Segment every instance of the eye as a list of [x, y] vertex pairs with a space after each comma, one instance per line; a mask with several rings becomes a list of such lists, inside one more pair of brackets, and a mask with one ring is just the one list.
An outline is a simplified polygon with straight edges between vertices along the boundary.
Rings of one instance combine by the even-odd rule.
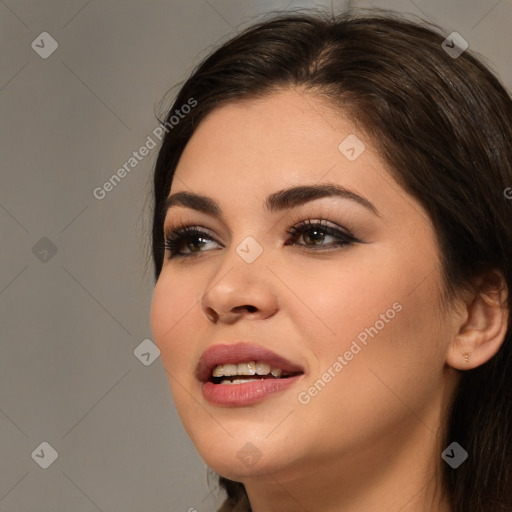
[[[169, 251], [169, 259], [173, 258], [176, 256], [189, 256], [203, 252], [201, 249], [208, 241], [214, 241], [214, 239], [207, 233], [194, 226], [179, 226], [166, 231], [165, 236], [165, 241], [164, 245], [166, 250]], [[181, 252], [184, 245], [191, 252]]]
[[[308, 219], [295, 225], [288, 229], [287, 233], [293, 237], [293, 241], [287, 241], [284, 246], [293, 245], [302, 246], [307, 250], [322, 251], [344, 246], [354, 243], [359, 242], [352, 233], [346, 230], [328, 225], [326, 221], [322, 219], [315, 221]], [[164, 245], [169, 254], [168, 258], [171, 259], [177, 257], [191, 257], [206, 252], [202, 249], [210, 243], [212, 243], [222, 246], [210, 234], [196, 226], [180, 225], [166, 230], [164, 237], [165, 241]], [[324, 243], [327, 237], [334, 238], [333, 242], [329, 244]], [[305, 243], [299, 243], [296, 241], [302, 238]]]
[[[295, 236], [295, 241], [291, 244], [287, 242], [285, 245], [296, 245], [303, 246], [307, 248], [313, 248], [313, 250], [325, 250], [323, 247], [331, 248], [349, 245], [358, 241], [353, 234], [347, 231], [328, 225], [324, 219], [314, 221], [308, 219], [298, 224], [288, 230], [288, 234]], [[330, 244], [323, 243], [328, 236], [334, 239], [334, 242]], [[305, 243], [296, 243], [301, 237]], [[316, 249], [316, 247], [322, 247], [321, 249]]]

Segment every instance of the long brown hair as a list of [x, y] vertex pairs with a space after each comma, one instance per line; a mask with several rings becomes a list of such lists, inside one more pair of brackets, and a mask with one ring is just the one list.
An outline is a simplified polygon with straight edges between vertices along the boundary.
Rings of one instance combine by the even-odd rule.
[[[165, 120], [170, 123], [174, 111], [194, 98], [198, 104], [166, 133], [155, 167], [152, 253], [157, 280], [161, 270], [164, 254], [162, 210], [182, 151], [202, 119], [213, 110], [238, 99], [257, 98], [282, 88], [297, 87], [325, 98], [355, 118], [375, 143], [397, 182], [422, 203], [434, 225], [442, 256], [442, 267], [447, 299], [455, 298], [460, 291], [470, 286], [473, 277], [495, 268], [504, 276], [508, 289], [512, 289], [512, 203], [505, 192], [512, 184], [512, 100], [497, 78], [468, 49], [454, 59], [442, 44], [445, 37], [439, 28], [425, 22], [412, 22], [393, 12], [373, 11], [335, 15], [313, 12], [281, 15], [250, 27], [218, 48], [199, 65], [181, 88]], [[442, 481], [454, 512], [512, 511], [512, 330], [509, 313], [508, 329], [502, 347], [490, 361], [472, 370], [461, 372], [461, 379], [445, 428], [445, 446], [455, 439], [471, 455], [459, 468], [453, 469], [444, 463]], [[244, 486], [221, 477], [219, 481], [228, 494], [223, 510], [250, 510]], [[509, 293], [507, 304], [510, 313], [512, 301]]]

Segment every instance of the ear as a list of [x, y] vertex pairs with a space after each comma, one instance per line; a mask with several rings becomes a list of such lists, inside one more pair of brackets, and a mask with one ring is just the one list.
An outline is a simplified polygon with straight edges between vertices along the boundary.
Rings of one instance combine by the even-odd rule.
[[463, 305], [462, 314], [457, 317], [456, 333], [449, 345], [445, 362], [454, 368], [462, 370], [472, 369], [489, 361], [498, 351], [502, 344], [505, 337], [508, 325], [507, 286], [503, 275], [497, 271], [490, 271], [476, 279], [475, 283], [477, 291], [467, 295]]

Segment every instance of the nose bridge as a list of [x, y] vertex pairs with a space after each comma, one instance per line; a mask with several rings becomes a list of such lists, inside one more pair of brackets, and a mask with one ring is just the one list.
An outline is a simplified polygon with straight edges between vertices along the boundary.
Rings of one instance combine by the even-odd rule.
[[221, 262], [207, 283], [202, 299], [202, 307], [209, 317], [213, 311], [220, 316], [240, 312], [244, 307], [250, 314], [258, 311], [267, 313], [274, 308], [276, 303], [275, 292], [269, 280], [268, 271], [265, 263], [267, 259], [263, 245], [254, 237], [249, 235], [228, 248]]
[[[218, 272], [222, 275], [222, 266], [229, 268], [234, 266], [236, 271], [240, 273], [241, 279], [245, 275], [249, 276], [254, 272], [258, 272], [262, 273], [264, 268], [264, 262], [270, 248], [268, 245], [264, 249], [264, 240], [267, 234], [268, 228], [259, 216], [260, 215], [248, 213], [247, 208], [250, 207], [249, 200], [245, 202], [246, 210], [243, 209], [243, 205], [239, 205], [238, 214], [233, 214], [232, 233], [231, 242], [227, 249], [222, 264], [218, 267]], [[254, 199], [255, 205], [259, 204], [259, 199]], [[257, 210], [254, 206], [251, 210]]]

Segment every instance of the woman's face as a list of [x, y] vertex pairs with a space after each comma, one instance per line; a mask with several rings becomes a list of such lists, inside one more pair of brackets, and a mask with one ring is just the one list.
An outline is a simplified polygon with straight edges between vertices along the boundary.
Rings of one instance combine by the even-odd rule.
[[[174, 199], [165, 216], [165, 231], [181, 225], [194, 226], [203, 234], [190, 234], [174, 246], [177, 256], [167, 250], [161, 274], [155, 287], [151, 313], [151, 325], [182, 423], [206, 463], [220, 474], [242, 482], [268, 473], [283, 481], [330, 466], [348, 474], [364, 463], [366, 472], [381, 459], [410, 458], [414, 468], [414, 457], [429, 450], [446, 409], [451, 371], [444, 361], [453, 332], [449, 315], [441, 315], [440, 259], [431, 222], [421, 205], [395, 182], [369, 139], [347, 118], [310, 94], [287, 90], [256, 100], [232, 103], [215, 111], [200, 124], [185, 149], [174, 176], [170, 196], [182, 192], [208, 197], [209, 213], [195, 208], [201, 203]], [[329, 184], [341, 194], [285, 192], [300, 187], [323, 187]], [[287, 378], [272, 375], [271, 368], [293, 373]]]

